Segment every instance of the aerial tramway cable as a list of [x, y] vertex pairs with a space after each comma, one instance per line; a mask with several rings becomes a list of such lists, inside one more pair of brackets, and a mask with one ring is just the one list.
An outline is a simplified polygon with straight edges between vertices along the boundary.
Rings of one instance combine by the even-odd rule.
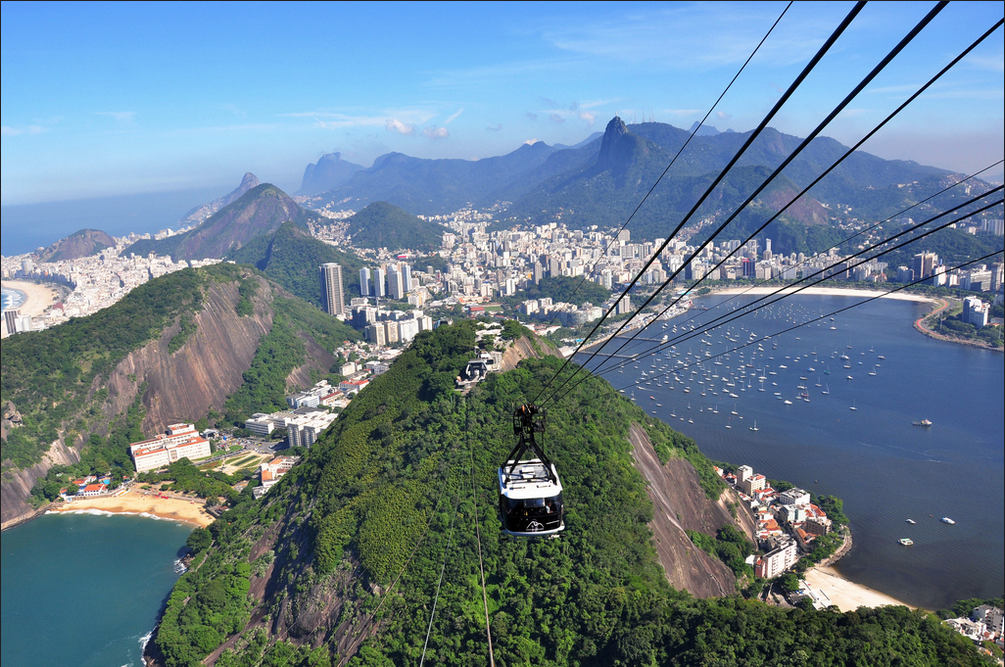
[[[897, 238], [917, 231], [926, 225], [960, 209], [976, 203], [986, 197], [1002, 191], [1003, 187], [999, 186], [968, 200], [889, 237], [880, 242], [835, 262], [795, 281], [783, 285], [768, 295], [763, 295], [754, 301], [742, 306], [740, 315], [732, 311], [706, 322], [700, 323], [700, 327], [691, 329], [685, 334], [633, 355], [633, 360], [644, 358], [684, 341], [712, 330], [750, 313], [789, 297], [808, 287], [818, 284], [828, 278], [827, 272], [844, 263], [867, 253], [873, 252]], [[885, 249], [846, 269], [854, 268], [926, 237], [931, 234], [997, 205], [999, 201], [932, 229], [917, 237], [908, 240], [892, 248]], [[624, 367], [629, 362], [623, 362], [608, 368], [602, 368], [607, 359], [613, 358], [626, 345], [622, 344], [614, 353], [605, 355], [606, 359], [588, 372], [602, 376]], [[793, 292], [788, 291], [794, 286], [821, 275], [820, 279]], [[752, 308], [756, 304], [780, 293], [784, 293], [780, 299]], [[625, 344], [634, 340], [637, 336], [632, 336]], [[726, 317], [730, 318], [722, 323], [718, 321]]]
[[[886, 68], [893, 59], [948, 5], [948, 1], [944, 0], [930, 10], [894, 47], [800, 143], [747, 198], [692, 254], [690, 259], [673, 272], [656, 291], [646, 299], [613, 335], [612, 339], [626, 327], [669, 283], [749, 205], [811, 142], [882, 70]], [[669, 243], [696, 208], [692, 210], [642, 269], [633, 281], [626, 292], [633, 286]], [[555, 394], [559, 391], [579, 373], [578, 368], [556, 389]], [[586, 364], [606, 346], [606, 342], [591, 352]], [[699, 203], [710, 193], [709, 189]], [[722, 172], [720, 179], [726, 174]], [[540, 402], [545, 404], [547, 400]]]
[[[669, 171], [711, 114], [722, 100], [785, 15], [794, 1], [790, 0], [777, 18], [747, 58], [716, 100], [708, 110], [703, 118], [697, 123], [684, 143], [672, 158], [670, 162], [622, 225], [611, 241], [604, 250], [601, 256], [606, 256], [608, 250], [617, 240], [619, 235], [630, 223], [643, 205]], [[586, 281], [585, 273], [582, 279], [573, 292], [570, 298], [575, 296]], [[598, 258], [591, 268], [591, 272], [600, 259]]]
[[[866, 3], [860, 0], [853, 7], [770, 110], [732, 158], [716, 177], [677, 226], [670, 234], [667, 239], [640, 270], [613, 305], [607, 310], [569, 359], [580, 351], [622, 300], [632, 289], [644, 273], [658, 257], [675, 236], [756, 139], [805, 79], [863, 9]], [[547, 382], [533, 402], [540, 405], [540, 399], [569, 363], [568, 358], [551, 379]], [[623, 329], [625, 324], [617, 330]]]
[[[656, 352], [705, 334], [709, 331], [729, 323], [763, 308], [777, 303], [821, 282], [827, 278], [821, 278], [814, 282], [803, 286], [791, 292], [787, 292], [778, 298], [767, 303], [763, 303], [755, 308], [749, 308], [750, 304], [744, 305], [739, 313], [733, 311], [722, 316], [713, 322], [728, 316], [730, 318], [711, 327], [703, 326], [699, 329], [693, 329], [678, 337], [673, 340], [661, 345]], [[968, 213], [953, 220], [944, 223], [935, 228], [925, 232], [919, 239], [946, 228], [976, 214], [995, 207], [1001, 205], [1005, 200], [999, 199], [975, 211]], [[751, 344], [759, 342], [788, 331], [788, 329], [754, 341], [749, 343], [731, 348], [711, 357], [703, 359], [700, 363], [704, 363], [708, 361], [724, 354], [729, 354], [739, 349], [743, 349]], [[879, 253], [876, 256], [882, 255], [910, 244], [918, 239], [911, 239]], [[885, 293], [875, 298], [879, 298], [887, 294], [902, 290], [906, 287], [918, 284], [930, 278], [926, 278], [912, 282]], [[792, 285], [798, 283], [794, 283], [783, 286], [771, 294], [760, 298], [758, 301], [776, 295], [782, 291], [791, 289]], [[694, 364], [690, 364], [676, 369], [657, 377], [665, 377], [675, 372], [688, 368]], [[842, 312], [847, 309], [874, 300], [871, 298], [857, 304], [844, 308], [836, 312]], [[872, 260], [875, 256], [865, 259], [850, 268]], [[999, 250], [984, 257], [992, 257], [1003, 252]], [[1003, 190], [1003, 186], [1000, 186], [992, 192], [999, 192]], [[638, 386], [638, 383], [621, 387], [624, 389], [634, 386]], [[599, 374], [603, 375], [614, 370], [613, 368]], [[974, 262], [967, 262], [961, 265], [962, 267]], [[936, 217], [943, 217], [944, 213]], [[569, 389], [575, 388], [578, 384]], [[825, 269], [817, 273], [825, 271]], [[835, 314], [831, 313], [827, 316]]]
[[[737, 248], [731, 251], [724, 257], [708, 272], [688, 288], [689, 292], [705, 281], [707, 277], [737, 253], [747, 243], [774, 221], [805, 194], [822, 180], [877, 132], [933, 84], [951, 68], [1005, 23], [1005, 20], [1000, 20], [989, 29], [920, 88], [825, 170], [778, 211], [744, 239]], [[839, 106], [775, 171], [718, 229], [706, 242], [694, 252], [688, 263], [728, 225], [753, 199], [809, 142], [843, 107]], [[650, 303], [680, 272], [688, 264], [686, 263], [666, 280], [645, 303], [640, 306], [640, 310]], [[909, 34], [887, 58], [885, 62], [879, 65], [870, 76], [874, 76], [887, 63], [896, 55], [896, 51], [904, 46], [913, 36]], [[659, 319], [684, 298], [686, 292], [675, 299], [662, 310], [653, 320]], [[638, 331], [626, 340], [622, 344], [613, 354], [616, 354], [639, 335], [645, 327], [640, 327]], [[860, 91], [869, 81], [868, 77], [856, 90]], [[857, 92], [853, 91], [843, 104], [848, 102]], [[920, 27], [916, 27], [916, 31], [920, 31]], [[931, 13], [925, 19], [932, 17]], [[603, 361], [598, 367], [603, 366]]]
[[439, 579], [437, 585], [424, 644], [420, 660], [420, 667], [424, 664], [424, 660], [427, 650], [432, 627], [435, 616], [438, 599], [443, 579], [446, 564], [452, 541], [453, 527], [457, 512], [456, 505], [452, 514], [447, 545], [444, 552]]

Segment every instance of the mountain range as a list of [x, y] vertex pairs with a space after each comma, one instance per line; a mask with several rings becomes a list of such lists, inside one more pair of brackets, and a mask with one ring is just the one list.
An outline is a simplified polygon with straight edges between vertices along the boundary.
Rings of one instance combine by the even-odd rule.
[[[501, 225], [562, 221], [573, 228], [622, 225], [670, 163], [674, 164], [635, 217], [630, 228], [635, 239], [663, 238], [749, 137], [750, 132], [699, 131], [679, 157], [675, 157], [691, 133], [668, 124], [651, 122], [627, 125], [617, 116], [609, 122], [603, 134], [574, 147], [527, 144], [506, 155], [474, 161], [420, 159], [393, 152], [377, 158], [372, 167], [356, 171], [348, 181], [308, 200], [311, 206], [336, 205], [355, 209], [376, 201], [387, 201], [417, 215], [447, 214], [469, 205], [480, 208], [503, 207], [496, 217]], [[953, 172], [908, 161], [886, 160], [858, 150], [780, 219], [791, 224], [814, 225], [845, 221], [852, 217], [881, 219], [953, 182]], [[802, 139], [767, 128], [741, 157], [736, 166], [697, 212], [692, 222], [731, 211], [799, 145]], [[755, 201], [744, 215], [762, 220], [796, 194], [848, 149], [831, 138], [817, 137]], [[959, 199], [962, 195], [948, 195], [949, 200]]]

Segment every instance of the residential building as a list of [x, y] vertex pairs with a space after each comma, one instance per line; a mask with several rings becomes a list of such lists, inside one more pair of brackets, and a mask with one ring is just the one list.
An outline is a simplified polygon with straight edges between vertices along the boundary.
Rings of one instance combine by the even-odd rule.
[[211, 450], [209, 442], [200, 436], [193, 424], [179, 423], [168, 426], [167, 435], [161, 434], [152, 439], [130, 444], [130, 450], [137, 472], [143, 472], [167, 466], [183, 458], [196, 459], [210, 456]]
[[755, 576], [766, 579], [770, 579], [778, 576], [793, 566], [798, 561], [798, 550], [796, 542], [790, 540], [784, 542], [778, 547], [759, 558], [755, 565]]
[[325, 263], [320, 268], [320, 278], [322, 297], [322, 303], [325, 311], [330, 315], [344, 317], [346, 314], [344, 288], [342, 280], [342, 267], [336, 263]]

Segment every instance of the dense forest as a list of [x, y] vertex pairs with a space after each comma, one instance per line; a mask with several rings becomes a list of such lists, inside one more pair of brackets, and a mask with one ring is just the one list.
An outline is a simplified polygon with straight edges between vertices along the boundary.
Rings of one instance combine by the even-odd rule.
[[[467, 321], [420, 334], [389, 370], [359, 396], [298, 465], [260, 502], [243, 493], [234, 507], [195, 540], [193, 564], [172, 592], [154, 642], [167, 666], [196, 665], [211, 653], [217, 665], [352, 665], [360, 667], [419, 664], [486, 665], [489, 632], [497, 665], [981, 665], [973, 646], [926, 612], [894, 607], [846, 613], [775, 608], [739, 597], [699, 600], [669, 587], [658, 563], [648, 523], [654, 514], [642, 478], [633, 465], [626, 433], [633, 422], [645, 428], [662, 460], [684, 456], [697, 468], [708, 496], [716, 498], [722, 483], [692, 441], [655, 422], [597, 378], [586, 381], [549, 406], [543, 444], [558, 466], [566, 492], [566, 529], [557, 540], [505, 540], [498, 527], [496, 469], [513, 444], [512, 409], [536, 396], [562, 363], [555, 357], [523, 361], [517, 370], [491, 376], [465, 397], [452, 390], [452, 380], [469, 357], [478, 323]], [[692, 536], [732, 559], [753, 548], [742, 535], [727, 531], [719, 536]]]

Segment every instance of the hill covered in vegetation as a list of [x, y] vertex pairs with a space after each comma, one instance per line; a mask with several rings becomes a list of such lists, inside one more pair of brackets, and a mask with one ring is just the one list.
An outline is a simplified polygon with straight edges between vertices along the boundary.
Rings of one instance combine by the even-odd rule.
[[199, 420], [212, 412], [234, 424], [256, 411], [283, 407], [286, 390], [300, 378], [316, 374], [327, 375], [335, 360], [334, 351], [343, 341], [359, 338], [354, 330], [286, 292], [250, 267], [222, 264], [168, 274], [136, 288], [116, 304], [87, 317], [73, 319], [58, 327], [13, 337], [4, 341], [0, 379], [5, 418], [2, 425], [3, 522], [29, 511], [25, 502], [36, 479], [45, 476], [52, 463], [74, 464], [96, 440], [103, 449], [110, 435], [115, 444], [100, 460], [131, 469], [124, 447], [126, 434], [162, 432], [168, 423]]
[[391, 250], [407, 249], [428, 252], [439, 248], [442, 241], [443, 226], [423, 220], [398, 207], [382, 201], [371, 204], [358, 213], [348, 219], [348, 232], [351, 236], [353, 245], [364, 248], [387, 248]]
[[364, 263], [355, 255], [339, 251], [335, 247], [314, 238], [305, 230], [292, 222], [286, 222], [275, 232], [257, 237], [228, 255], [226, 259], [245, 264], [251, 264], [282, 287], [304, 300], [320, 307], [322, 303], [319, 275], [319, 268], [322, 264], [331, 262], [338, 263], [343, 269], [343, 285], [346, 295], [357, 295], [359, 291], [358, 274]]
[[[651, 420], [600, 379], [589, 379], [549, 406], [543, 444], [557, 465], [565, 489], [566, 529], [557, 539], [513, 540], [501, 535], [495, 509], [498, 496], [496, 469], [513, 446], [512, 409], [538, 395], [562, 364], [556, 357], [525, 360], [516, 370], [492, 375], [465, 397], [453, 391], [452, 380], [471, 355], [478, 324], [468, 321], [418, 335], [410, 349], [356, 399], [294, 469], [259, 502], [247, 493], [197, 540], [191, 566], [172, 592], [149, 651], [163, 665], [350, 665], [366, 667], [413, 664], [486, 665], [491, 651], [498, 665], [980, 665], [973, 648], [929, 614], [900, 607], [853, 612], [785, 610], [736, 597], [699, 599], [671, 586], [658, 562], [650, 526], [654, 514], [644, 480], [633, 463], [629, 434], [633, 428], [644, 430], [662, 462], [686, 460], [700, 480], [696, 493], [709, 501], [719, 496], [723, 485], [692, 441]], [[745, 539], [732, 530], [737, 551]]]

